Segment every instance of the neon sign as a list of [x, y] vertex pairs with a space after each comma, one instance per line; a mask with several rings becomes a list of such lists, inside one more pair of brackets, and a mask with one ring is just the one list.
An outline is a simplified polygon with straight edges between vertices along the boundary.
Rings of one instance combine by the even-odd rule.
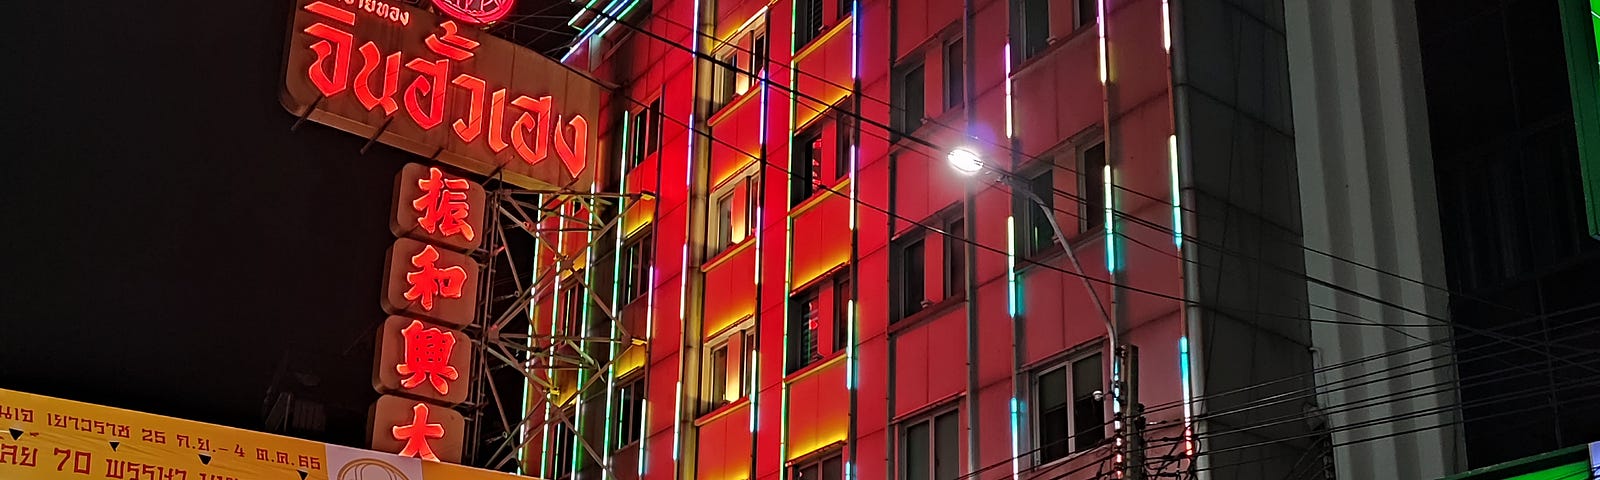
[[456, 19], [470, 23], [479, 24], [485, 24], [500, 20], [510, 13], [514, 4], [514, 0], [433, 0], [434, 6], [446, 14]]
[[[587, 156], [594, 138], [587, 124], [598, 109], [599, 86], [544, 56], [459, 24], [403, 5], [365, 0], [299, 0], [291, 26], [282, 103], [293, 114], [477, 173], [502, 175], [508, 182], [527, 188], [566, 188], [586, 191], [594, 176]], [[441, 0], [435, 4], [460, 19], [451, 8], [471, 6], [485, 11], [468, 15], [477, 24], [510, 11], [511, 1]]]

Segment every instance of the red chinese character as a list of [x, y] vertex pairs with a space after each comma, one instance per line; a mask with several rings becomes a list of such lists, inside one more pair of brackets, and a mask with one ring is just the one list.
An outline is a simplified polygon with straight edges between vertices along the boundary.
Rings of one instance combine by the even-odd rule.
[[402, 330], [404, 342], [404, 362], [397, 365], [396, 370], [402, 375], [410, 375], [400, 383], [404, 388], [411, 389], [427, 380], [440, 395], [448, 394], [447, 380], [456, 380], [459, 375], [457, 369], [449, 365], [452, 348], [456, 340], [454, 336], [438, 328], [425, 328], [420, 321], [415, 320]]
[[410, 456], [432, 461], [440, 461], [426, 440], [430, 438], [435, 439], [444, 437], [445, 432], [442, 424], [432, 423], [427, 423], [429, 411], [426, 405], [418, 402], [413, 408], [413, 419], [410, 425], [392, 427], [392, 432], [395, 439], [406, 442], [403, 448], [397, 455], [404, 456]]
[[408, 272], [405, 277], [411, 286], [403, 295], [406, 300], [419, 301], [425, 311], [432, 311], [435, 295], [458, 299], [462, 297], [462, 292], [466, 278], [466, 271], [460, 265], [441, 269], [434, 266], [441, 255], [432, 245], [426, 245], [420, 253], [412, 257], [411, 261], [414, 266], [419, 267], [420, 271]]
[[429, 233], [438, 232], [445, 236], [460, 234], [468, 240], [474, 240], [475, 233], [467, 221], [470, 206], [467, 201], [470, 184], [466, 179], [446, 179], [438, 167], [430, 167], [429, 178], [418, 180], [418, 185], [424, 192], [423, 196], [412, 202], [414, 209], [423, 214], [418, 219], [419, 226]]

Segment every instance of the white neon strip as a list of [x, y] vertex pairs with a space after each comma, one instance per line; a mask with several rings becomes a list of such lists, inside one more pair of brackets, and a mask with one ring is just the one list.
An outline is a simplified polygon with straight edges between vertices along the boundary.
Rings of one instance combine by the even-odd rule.
[[1012, 65], [1010, 45], [1008, 42], [1003, 48], [1004, 67], [1005, 81], [1004, 85], [1005, 105], [1005, 125], [1006, 137], [1009, 139], [1014, 137], [1014, 115], [1012, 75]]
[[1179, 338], [1179, 346], [1180, 376], [1183, 400], [1184, 430], [1184, 447], [1187, 455], [1193, 455], [1194, 450], [1192, 430], [1193, 415], [1192, 410], [1193, 396], [1191, 384], [1191, 362], [1188, 338], [1184, 336]]
[[1169, 3], [1168, 0], [1162, 0], [1162, 11], [1163, 43], [1165, 50], [1170, 53], [1172, 42], [1170, 23]]
[[674, 429], [675, 433], [674, 437], [672, 457], [675, 463], [679, 458], [681, 442], [679, 434], [677, 436], [678, 426], [681, 424], [682, 412], [681, 404], [682, 400], [682, 381], [678, 380], [675, 385], [676, 395], [679, 405], [675, 410], [674, 421]]
[[1106, 33], [1105, 0], [1097, 0], [1097, 24], [1099, 48], [1099, 68], [1100, 80], [1102, 84], [1107, 83], [1108, 77], [1107, 44]]

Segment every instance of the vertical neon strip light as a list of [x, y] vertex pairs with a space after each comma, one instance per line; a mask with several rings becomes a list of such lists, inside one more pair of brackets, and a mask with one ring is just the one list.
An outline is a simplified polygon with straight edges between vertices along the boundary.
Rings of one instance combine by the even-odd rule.
[[[648, 439], [648, 418], [651, 411], [651, 402], [645, 394], [645, 400], [640, 409], [639, 430], [639, 449], [637, 461], [637, 474], [641, 477], [645, 474], [647, 462], [646, 444]], [[656, 287], [658, 279], [658, 271], [651, 264], [649, 275], [650, 279], [647, 288], [646, 336], [647, 342], [653, 342], [654, 330]], [[650, 368], [647, 364], [651, 361], [647, 352], [645, 360], [647, 365], [643, 368]], [[652, 235], [650, 241], [655, 242], [659, 239]], [[647, 394], [649, 387], [648, 383], [643, 388]], [[653, 219], [652, 222], [659, 221]]]
[[603, 480], [611, 473], [612, 435], [614, 404], [613, 400], [616, 384], [616, 360], [621, 349], [617, 339], [616, 324], [622, 321], [622, 310], [618, 306], [620, 299], [624, 239], [627, 231], [625, 218], [628, 206], [626, 201], [628, 168], [627, 167], [627, 114], [624, 112], [622, 133], [623, 137], [617, 172], [619, 181], [618, 214], [613, 255], [613, 276], [611, 300], [612, 318], [608, 348], [608, 379], [603, 434]]
[[1015, 397], [1010, 398], [1010, 414], [1011, 444], [1012, 456], [1011, 461], [1012, 473], [1011, 477], [1014, 479], [1020, 478], [1020, 460], [1022, 456], [1020, 452], [1020, 405], [1019, 400]]
[[[789, 361], [788, 348], [789, 344], [790, 306], [793, 270], [793, 220], [792, 211], [794, 191], [794, 174], [791, 168], [786, 170], [787, 185], [785, 201], [790, 207], [785, 210], [785, 268], [784, 287], [782, 292], [783, 318], [782, 341], [783, 351], [782, 372], [785, 378], [789, 372]], [[789, 119], [784, 142], [787, 147], [787, 159], [793, 166], [795, 151], [793, 141], [796, 119], [796, 105], [797, 65], [793, 56], [797, 49], [796, 23], [798, 2], [791, 2], [791, 37], [789, 67]], [[786, 466], [789, 444], [788, 440], [790, 403], [788, 382], [785, 380], [780, 383], [780, 410], [779, 455], [780, 477], [787, 477]]]
[[[688, 332], [683, 326], [686, 320], [687, 290], [687, 279], [689, 274], [688, 251], [688, 244], [692, 234], [692, 215], [685, 211], [685, 233], [681, 256], [680, 273], [679, 327], [680, 333], [679, 371], [676, 386], [674, 413], [673, 459], [675, 463], [680, 459], [682, 436], [682, 419], [684, 402], [682, 384], [685, 374], [686, 360], [681, 357], [684, 353], [681, 347], [687, 344]], [[688, 194], [684, 203], [686, 209], [692, 206], [693, 194], [692, 183], [695, 161], [696, 119], [695, 111], [698, 100], [698, 74], [700, 59], [700, 11], [703, 0], [693, 0], [693, 11], [691, 33], [691, 61], [694, 66], [691, 70], [695, 87], [691, 94], [691, 107], [687, 124], [687, 146], [685, 162], [685, 190]], [[674, 475], [681, 473], [679, 468]]]
[[1176, 134], [1169, 136], [1169, 162], [1171, 195], [1173, 234], [1175, 245], [1181, 250], [1183, 239], [1183, 231], [1181, 213], [1180, 184], [1179, 179], [1177, 144]]
[[[758, 293], [762, 287], [763, 263], [762, 258], [764, 225], [765, 221], [763, 204], [767, 182], [763, 181], [758, 184], [759, 190], [750, 194], [760, 195], [755, 213], [754, 238], [755, 259], [753, 285]], [[766, 151], [768, 131], [770, 68], [765, 64], [760, 66], [760, 101], [759, 141], [763, 157], [758, 168], [762, 169], [759, 177], [765, 180], [766, 158]], [[760, 360], [759, 338], [744, 340], [757, 342], [757, 346], [752, 353], [749, 384], [749, 430], [753, 435], [758, 429], [759, 370]], [[769, 7], [762, 7], [757, 16], [764, 14]], [[761, 306], [757, 305], [756, 309], [758, 316]], [[750, 24], [755, 17], [745, 23]]]
[[1003, 48], [1004, 69], [1005, 123], [1005, 132], [1008, 139], [1014, 138], [1014, 115], [1012, 73], [1012, 64], [1010, 43], [1008, 42]]
[[1104, 233], [1106, 241], [1106, 259], [1108, 272], [1115, 272], [1118, 268], [1118, 254], [1114, 218], [1113, 189], [1112, 167], [1108, 164], [1103, 167], [1103, 178], [1104, 226]]
[[[597, 215], [592, 204], [585, 208], [588, 214], [585, 237], [584, 257], [584, 280], [577, 301], [581, 302], [582, 306], [578, 320], [580, 333], [579, 347], [580, 357], [587, 355], [591, 302], [589, 297], [593, 283], [594, 237], [593, 226]], [[579, 369], [573, 399], [575, 403], [572, 420], [574, 437], [582, 435], [581, 431], [584, 401], [581, 397], [586, 378], [586, 370]], [[572, 457], [571, 464], [572, 472], [578, 472], [582, 457], [579, 442], [575, 440], [572, 446]], [[597, 192], [597, 184], [591, 183], [590, 188], [591, 199]]]
[[[555, 267], [552, 294], [550, 331], [552, 336], [556, 335], [556, 330], [559, 323], [559, 314], [561, 295], [561, 283], [560, 257], [564, 255], [564, 247], [565, 233], [562, 231], [565, 225], [565, 207], [558, 207], [558, 213], [556, 217], [557, 245], [555, 257]], [[555, 405], [556, 398], [547, 394], [544, 416], [542, 439], [546, 445], [542, 450], [541, 457], [541, 477], [549, 477], [549, 455], [552, 448], [552, 440], [549, 435], [551, 410]], [[553, 363], [547, 361], [546, 377], [552, 384], [556, 384], [554, 374]], [[549, 358], [553, 359], [556, 348], [556, 342], [552, 341], [548, 348]]]
[[1103, 85], [1108, 83], [1108, 61], [1106, 27], [1106, 11], [1105, 0], [1097, 0], [1097, 20], [1099, 68], [1100, 80]]
[[1179, 338], [1179, 352], [1181, 391], [1183, 399], [1183, 411], [1185, 426], [1183, 443], [1186, 456], [1193, 456], [1194, 450], [1192, 423], [1192, 406], [1193, 396], [1191, 380], [1191, 365], [1189, 344], [1187, 335]]

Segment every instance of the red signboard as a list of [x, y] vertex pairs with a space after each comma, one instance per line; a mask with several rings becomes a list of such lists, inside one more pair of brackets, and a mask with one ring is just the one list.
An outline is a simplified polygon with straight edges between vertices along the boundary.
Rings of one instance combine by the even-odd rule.
[[394, 315], [404, 315], [432, 320], [451, 326], [466, 326], [473, 320], [478, 288], [478, 265], [466, 255], [442, 249], [410, 239], [400, 238], [389, 250], [382, 304], [385, 311]]
[[379, 392], [401, 395], [426, 400], [442, 405], [454, 405], [462, 403], [466, 399], [469, 374], [474, 350], [468, 338], [458, 331], [438, 327], [407, 317], [391, 316], [384, 322], [377, 335], [376, 363], [372, 380], [374, 388]]
[[408, 237], [437, 245], [460, 250], [472, 250], [481, 243], [485, 193], [482, 187], [474, 182], [444, 173], [440, 168], [408, 163], [397, 176], [395, 203], [390, 220], [391, 231], [398, 237]]
[[459, 463], [461, 455], [465, 432], [463, 416], [451, 409], [390, 395], [383, 395], [375, 404], [370, 412], [372, 429], [370, 444], [375, 451], [396, 452], [400, 455], [416, 457], [428, 460]]
[[362, 0], [297, 0], [288, 44], [282, 103], [291, 113], [479, 174], [491, 175], [525, 188], [566, 188], [585, 192], [595, 177], [591, 156], [596, 134], [589, 124], [597, 115], [599, 87], [588, 79], [539, 54], [484, 33], [458, 21], [439, 18], [427, 12], [402, 5]]

